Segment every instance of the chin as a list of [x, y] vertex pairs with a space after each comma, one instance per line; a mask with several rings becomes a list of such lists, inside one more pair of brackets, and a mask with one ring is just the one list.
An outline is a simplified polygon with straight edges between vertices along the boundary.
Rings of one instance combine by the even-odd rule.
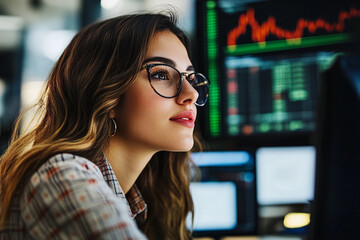
[[194, 140], [192, 138], [191, 141], [181, 142], [182, 143], [177, 143], [177, 145], [169, 149], [172, 149], [167, 151], [177, 152], [187, 152], [191, 150], [194, 144]]

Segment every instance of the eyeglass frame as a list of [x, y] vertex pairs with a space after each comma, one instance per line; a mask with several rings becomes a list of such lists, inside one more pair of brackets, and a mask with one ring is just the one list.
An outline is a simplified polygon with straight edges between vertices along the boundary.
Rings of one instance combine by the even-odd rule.
[[[152, 63], [144, 65], [143, 66], [143, 70], [144, 68], [147, 72], [149, 83], [152, 89], [161, 97], [169, 99], [177, 97], [180, 93], [182, 89], [183, 83], [183, 78], [185, 75], [185, 78], [194, 89], [198, 92], [193, 85], [189, 79], [190, 76], [194, 74], [201, 75], [205, 80], [205, 81], [200, 83], [196, 86], [201, 86], [205, 84], [209, 86], [210, 84], [210, 80], [203, 75], [202, 73], [196, 72], [189, 73], [185, 72], [181, 72], [173, 66], [165, 63]], [[180, 78], [180, 84], [179, 88], [174, 96], [168, 97], [161, 94], [155, 89], [151, 83], [151, 74], [150, 72], [151, 68], [152, 68], [156, 66], [166, 66], [171, 68], [175, 70], [179, 74]], [[198, 104], [196, 100], [195, 104], [197, 106], [203, 106], [206, 104], [208, 97], [208, 92], [204, 103], [202, 104]]]

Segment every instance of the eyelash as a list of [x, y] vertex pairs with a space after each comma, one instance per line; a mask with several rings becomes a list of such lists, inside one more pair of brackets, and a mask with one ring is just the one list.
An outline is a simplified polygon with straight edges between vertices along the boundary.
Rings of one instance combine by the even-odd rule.
[[160, 70], [162, 69], [158, 70], [151, 74], [151, 79], [157, 80], [158, 81], [162, 81], [169, 80], [169, 78], [165, 79], [159, 79], [159, 77], [153, 77], [156, 75], [163, 74], [167, 76], [169, 75], [167, 71], [165, 70]]

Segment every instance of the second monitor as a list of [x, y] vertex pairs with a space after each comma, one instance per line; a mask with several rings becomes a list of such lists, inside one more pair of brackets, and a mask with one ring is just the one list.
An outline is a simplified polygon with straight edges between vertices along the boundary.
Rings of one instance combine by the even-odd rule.
[[[254, 159], [247, 151], [221, 151], [219, 152], [212, 152], [192, 153], [192, 158], [200, 169], [201, 173], [201, 180], [198, 182], [193, 182], [190, 186], [193, 198], [195, 210], [193, 231], [195, 236], [210, 236], [214, 237], [218, 236], [252, 234], [256, 232], [257, 207], [256, 205], [255, 172]], [[187, 224], [191, 229], [191, 217], [189, 215]]]

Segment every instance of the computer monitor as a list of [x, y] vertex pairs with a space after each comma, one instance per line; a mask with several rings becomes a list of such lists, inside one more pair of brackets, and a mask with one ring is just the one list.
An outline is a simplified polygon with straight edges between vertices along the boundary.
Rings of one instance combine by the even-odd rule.
[[[215, 238], [223, 236], [251, 234], [256, 233], [256, 221], [257, 217], [255, 171], [254, 160], [250, 153], [245, 151], [216, 151], [212, 152], [202, 152], [192, 153], [191, 157], [200, 169], [201, 175], [201, 180], [197, 182], [192, 182], [190, 187], [194, 203], [194, 223], [193, 228], [194, 232], [194, 236], [210, 236]], [[191, 227], [191, 216], [189, 215], [187, 221], [187, 225], [190, 230]]]
[[237, 201], [236, 186], [234, 182], [228, 181], [223, 182], [211, 181], [209, 182], [195, 182], [191, 184], [191, 191], [195, 206], [194, 225], [194, 229], [197, 231], [212, 231], [231, 230], [235, 228], [237, 224]]
[[250, 0], [197, 0], [197, 41], [200, 70], [208, 76], [211, 82], [208, 102], [202, 123], [204, 138], [209, 141], [231, 139], [240, 146], [285, 145], [310, 145], [315, 127], [317, 96], [322, 72], [329, 68], [338, 54], [360, 50], [358, 42], [360, 34], [360, 0], [354, 0]]
[[308, 204], [314, 198], [315, 160], [315, 148], [312, 146], [296, 146], [294, 147], [265, 147], [257, 149], [256, 154], [257, 197], [257, 201], [260, 206], [275, 205]]
[[360, 182], [360, 74], [360, 55], [347, 57], [339, 57], [335, 63], [331, 68], [324, 76], [321, 88], [322, 92], [320, 96], [317, 126], [317, 147], [315, 197], [311, 213], [311, 221], [309, 235], [309, 240], [359, 239], [360, 233], [360, 192], [359, 188]]

